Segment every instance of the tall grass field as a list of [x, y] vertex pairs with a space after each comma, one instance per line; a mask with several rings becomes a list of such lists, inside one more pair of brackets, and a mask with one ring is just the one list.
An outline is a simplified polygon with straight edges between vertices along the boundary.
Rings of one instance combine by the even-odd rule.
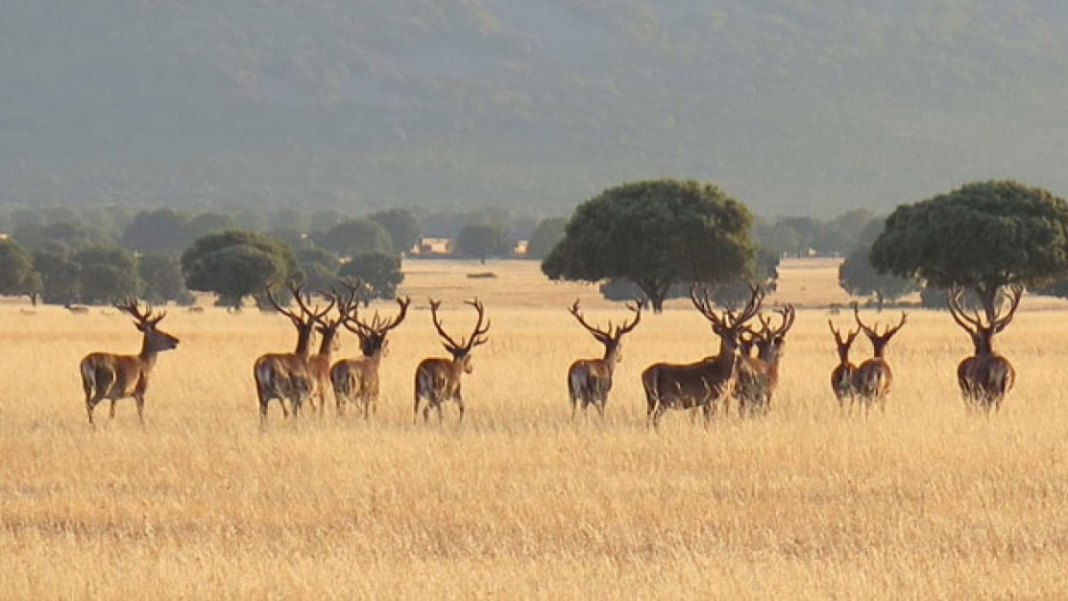
[[[332, 409], [287, 420], [273, 403], [266, 431], [260, 429], [251, 365], [261, 353], [291, 350], [295, 337], [287, 318], [250, 309], [238, 315], [210, 307], [200, 314], [173, 307], [159, 327], [181, 338], [179, 349], [159, 355], [147, 396], [145, 428], [139, 425], [132, 400], [119, 401], [117, 418], [108, 421], [106, 403], [96, 409], [97, 429], [87, 425], [77, 364], [90, 351], [136, 353], [141, 339], [127, 316], [94, 306], [88, 315], [11, 303], [0, 305], [0, 595], [14, 599], [150, 598], [697, 599], [720, 598], [1064, 598], [1068, 583], [1068, 311], [1058, 301], [1028, 297], [997, 347], [1017, 367], [1017, 385], [998, 415], [967, 415], [955, 382], [956, 365], [972, 348], [946, 312], [909, 309], [908, 323], [888, 348], [895, 381], [885, 413], [842, 415], [828, 383], [838, 357], [826, 321], [852, 326], [850, 311], [833, 314], [826, 306], [850, 300], [837, 288], [833, 263], [797, 260], [784, 267], [780, 289], [767, 301], [799, 305], [770, 414], [762, 418], [719, 417], [707, 428], [685, 412], [669, 411], [657, 432], [647, 428], [639, 372], [654, 361], [692, 361], [716, 352], [719, 343], [702, 317], [683, 301], [672, 301], [662, 315], [647, 314], [626, 340], [605, 417], [570, 416], [565, 373], [574, 359], [600, 356], [601, 347], [564, 309], [579, 296], [591, 322], [620, 321], [629, 314], [622, 306], [599, 300], [595, 287], [547, 282], [532, 263], [409, 262], [403, 290], [415, 300], [381, 364], [382, 396], [377, 414], [367, 421], [351, 410], [340, 420]], [[459, 301], [479, 294], [491, 319], [490, 342], [474, 350], [474, 372], [463, 381], [468, 416], [458, 425], [455, 405], [447, 405], [443, 422], [413, 420], [413, 375], [421, 358], [444, 355], [428, 311], [427, 296], [442, 298], [445, 329], [468, 335], [475, 312]], [[897, 321], [899, 309], [863, 313], [871, 322]], [[345, 332], [337, 357], [359, 354], [355, 338]], [[858, 340], [852, 355], [857, 363], [871, 354], [867, 340]], [[379, 301], [370, 307], [392, 315], [397, 305]], [[474, 272], [492, 272], [496, 278], [467, 278]]]

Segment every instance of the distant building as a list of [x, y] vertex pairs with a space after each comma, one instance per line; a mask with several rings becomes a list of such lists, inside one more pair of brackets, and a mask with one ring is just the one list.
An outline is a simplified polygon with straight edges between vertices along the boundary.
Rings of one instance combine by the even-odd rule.
[[435, 238], [425, 237], [420, 239], [416, 247], [416, 254], [424, 256], [431, 255], [429, 256], [447, 255], [452, 254], [453, 248], [452, 240], [448, 238]]

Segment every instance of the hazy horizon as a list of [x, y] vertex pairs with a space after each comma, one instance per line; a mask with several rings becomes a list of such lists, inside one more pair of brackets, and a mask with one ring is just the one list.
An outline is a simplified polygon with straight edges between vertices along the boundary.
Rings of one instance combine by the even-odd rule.
[[854, 207], [881, 211], [953, 189], [970, 180], [1013, 179], [1068, 194], [1068, 173], [1061, 166], [1068, 134], [1063, 115], [1068, 96], [1067, 7], [1048, 0], [1019, 2], [906, 0], [890, 6], [869, 0], [821, 10], [793, 0], [736, 3], [681, 0], [668, 6], [648, 0], [590, 0], [374, 1], [351, 4], [236, 0], [223, 5], [205, 0], [130, 3], [113, 0], [74, 4], [50, 0], [13, 0], [0, 21], [0, 129], [0, 204], [119, 204], [207, 209], [249, 205], [334, 208], [357, 213], [393, 206], [448, 209], [496, 206], [542, 215], [565, 214], [576, 204], [622, 182], [659, 177], [712, 181], [760, 215], [834, 216]]

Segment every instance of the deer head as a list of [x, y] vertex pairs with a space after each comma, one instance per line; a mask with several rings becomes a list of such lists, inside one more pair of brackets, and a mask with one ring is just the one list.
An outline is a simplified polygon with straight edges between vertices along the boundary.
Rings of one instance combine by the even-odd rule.
[[691, 301], [695, 307], [711, 324], [713, 331], [721, 338], [721, 352], [734, 353], [739, 347], [739, 341], [741, 334], [746, 330], [746, 325], [759, 311], [765, 295], [764, 290], [758, 285], [750, 284], [750, 298], [740, 312], [736, 312], [731, 308], [726, 308], [721, 312], [717, 312], [711, 299], [712, 289], [707, 286], [700, 286], [693, 284], [690, 290]]
[[176, 348], [179, 342], [178, 338], [157, 328], [159, 323], [166, 315], [166, 311], [155, 313], [149, 304], [145, 311], [141, 310], [138, 301], [132, 297], [121, 303], [112, 304], [118, 310], [133, 316], [135, 327], [144, 334], [142, 354], [151, 354]]
[[636, 299], [633, 303], [627, 303], [625, 307], [634, 313], [634, 320], [630, 322], [624, 321], [621, 325], [613, 327], [612, 322], [609, 320], [607, 329], [601, 329], [591, 325], [582, 317], [578, 298], [568, 310], [583, 327], [597, 340], [605, 346], [605, 359], [612, 358], [614, 362], [622, 362], [622, 337], [636, 327], [640, 321], [642, 308], [640, 300]]
[[760, 358], [766, 360], [781, 354], [785, 346], [785, 337], [794, 324], [796, 313], [792, 304], [788, 304], [782, 308], [777, 308], [773, 311], [781, 316], [783, 322], [777, 327], [771, 327], [771, 317], [767, 318], [762, 315], [758, 317], [762, 327], [758, 332], [753, 333]]
[[838, 354], [842, 363], [848, 363], [848, 357], [851, 346], [857, 336], [861, 332], [858, 330], [848, 330], [845, 337], [842, 336], [840, 330], [836, 329], [832, 321], [828, 318], [828, 324], [836, 342]]
[[354, 282], [343, 282], [350, 292], [353, 298], [351, 319], [344, 322], [345, 328], [359, 337], [362, 354], [366, 357], [371, 357], [380, 352], [385, 355], [388, 343], [387, 338], [389, 332], [400, 325], [405, 318], [411, 301], [410, 297], [396, 298], [399, 308], [399, 313], [393, 318], [381, 318], [376, 310], [370, 322], [358, 319], [358, 306], [361, 300], [359, 296], [360, 291], [366, 289], [358, 280]]
[[883, 333], [879, 334], [877, 330], [864, 324], [860, 318], [858, 304], [853, 304], [855, 320], [860, 328], [870, 340], [873, 346], [873, 353], [875, 357], [883, 357], [884, 351], [886, 346], [892, 337], [902, 328], [905, 323], [908, 315], [903, 310], [899, 323], [895, 326], [887, 325]]
[[476, 324], [470, 337], [466, 339], [461, 338], [460, 344], [453, 340], [444, 330], [437, 312], [441, 302], [429, 299], [432, 315], [432, 320], [439, 335], [443, 340], [443, 346], [452, 356], [454, 361], [461, 362], [466, 373], [470, 373], [474, 370], [470, 358], [470, 353], [473, 348], [489, 341], [487, 335], [490, 325], [489, 321], [484, 322], [484, 308], [481, 302], [477, 298], [464, 302], [474, 307], [478, 315]]
[[968, 333], [974, 343], [975, 355], [993, 353], [992, 340], [994, 335], [1003, 331], [1011, 322], [1020, 303], [1024, 289], [1022, 285], [1015, 284], [1010, 287], [1008, 294], [1003, 294], [1002, 299], [1008, 298], [1008, 309], [1003, 312], [1004, 302], [1000, 303], [992, 316], [988, 316], [988, 321], [984, 322], [978, 311], [973, 311], [971, 317], [963, 307], [964, 288], [955, 285], [948, 293], [947, 303], [951, 315], [956, 323]]

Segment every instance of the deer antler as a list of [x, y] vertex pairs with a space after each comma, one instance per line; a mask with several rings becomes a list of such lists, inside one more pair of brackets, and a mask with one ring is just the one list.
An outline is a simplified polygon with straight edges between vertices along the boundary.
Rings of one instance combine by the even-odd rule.
[[[303, 323], [303, 317], [297, 315], [293, 312], [281, 306], [274, 297], [271, 290], [272, 284], [268, 283], [264, 287], [268, 300], [276, 310], [292, 320], [296, 324]], [[298, 295], [299, 293], [299, 287], [298, 290]]]
[[444, 346], [451, 352], [460, 350], [463, 347], [455, 342], [443, 329], [441, 321], [439, 320], [437, 311], [441, 304], [441, 301], [436, 301], [433, 299], [429, 299], [433, 323], [438, 333], [445, 341]]
[[961, 327], [971, 334], [975, 334], [984, 327], [977, 311], [974, 317], [969, 317], [964, 309], [962, 301], [964, 292], [963, 288], [955, 285], [949, 291], [947, 297], [947, 302], [950, 313], [956, 323]]
[[479, 346], [489, 341], [486, 335], [491, 324], [487, 319], [483, 327], [484, 311], [484, 307], [480, 300], [476, 298], [470, 301], [464, 302], [474, 307], [478, 314], [478, 318], [470, 340], [466, 344], [464, 348], [468, 351], [475, 346]]
[[1008, 293], [1009, 303], [1009, 307], [1004, 317], [1001, 316], [1000, 311], [996, 312], [996, 317], [994, 321], [991, 325], [996, 333], [1002, 332], [1012, 321], [1020, 303], [1025, 288], [1020, 284], [1013, 284], [1010, 288]]
[[759, 285], [749, 284], [751, 296], [741, 312], [737, 314], [731, 309], [726, 309], [722, 317], [716, 314], [711, 297], [711, 288], [706, 285], [700, 286], [700, 294], [698, 294], [698, 286], [695, 282], [690, 288], [690, 298], [695, 307], [704, 317], [718, 327], [728, 330], [737, 330], [750, 320], [759, 312], [765, 293]]
[[600, 342], [606, 344], [610, 341], [611, 337], [609, 332], [600, 329], [588, 323], [581, 314], [579, 298], [574, 303], [568, 310], [583, 327], [588, 331]]
[[626, 308], [634, 313], [634, 321], [628, 324], [625, 320], [622, 325], [616, 328], [613, 334], [614, 338], [618, 339], [623, 335], [630, 332], [639, 324], [642, 313], [642, 303], [639, 298], [635, 298], [632, 302], [624, 304]]
[[842, 338], [841, 331], [834, 326], [832, 320], [828, 318], [828, 324], [837, 344], [841, 345], [847, 343], [851, 345], [853, 341], [860, 332], [852, 329], [848, 330], [845, 338]]

